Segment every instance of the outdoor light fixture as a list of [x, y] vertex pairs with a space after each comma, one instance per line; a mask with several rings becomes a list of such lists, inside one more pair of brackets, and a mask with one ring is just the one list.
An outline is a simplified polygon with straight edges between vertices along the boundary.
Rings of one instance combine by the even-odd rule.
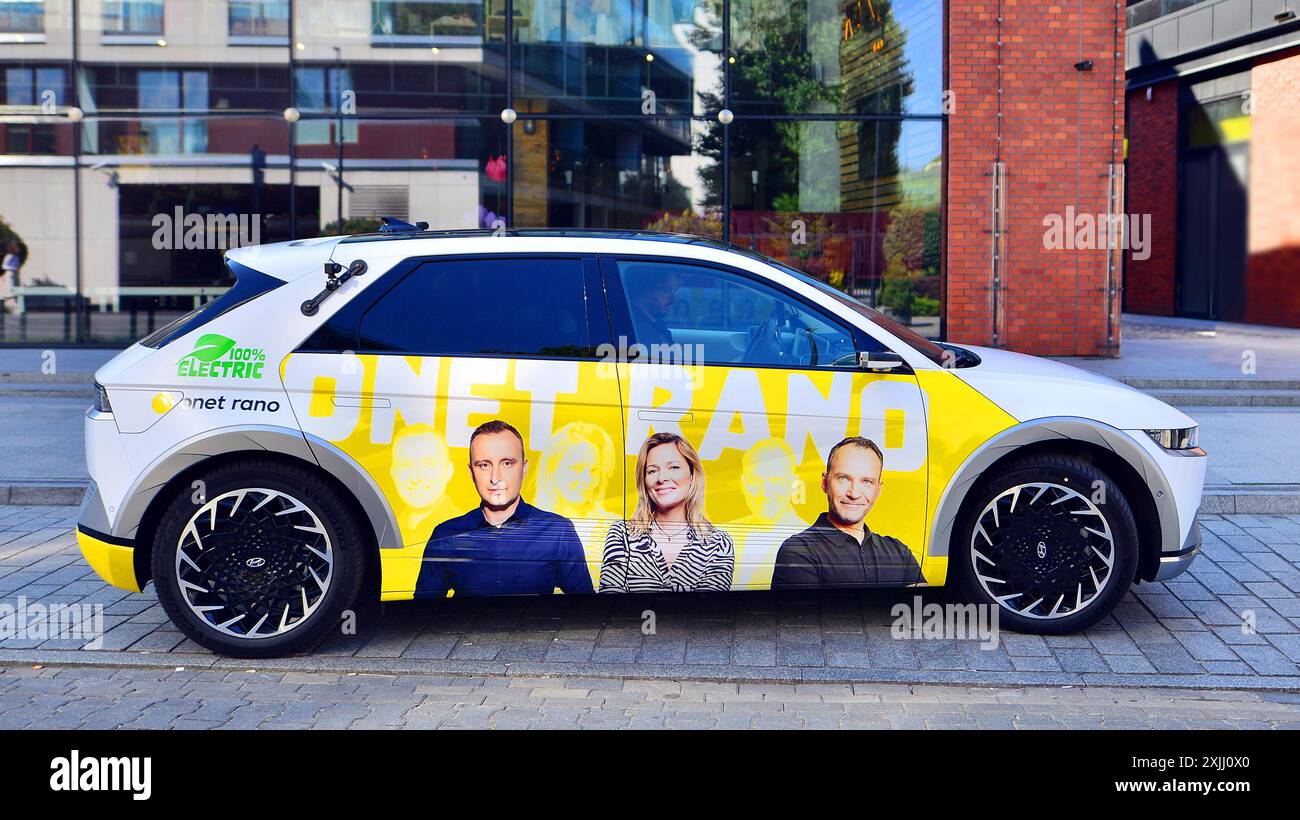
[[84, 117], [84, 112], [79, 107], [74, 106], [67, 108], [66, 116], [69, 121], [74, 123], [82, 121]]
[[655, 56], [651, 53], [646, 53], [645, 58], [646, 62], [653, 62]]
[[501, 111], [500, 117], [504, 124], [511, 124], [517, 120], [517, 112], [510, 108], [506, 108]]
[[1093, 70], [1093, 61], [1089, 60], [1085, 60], [1075, 64], [1074, 67], [1078, 72], [1089, 72]]
[[167, 42], [164, 38], [159, 38], [156, 42], [159, 47], [167, 47]]
[[734, 114], [728, 109], [722, 109], [718, 114], [718, 119], [721, 124], [726, 125], [730, 124], [734, 119]]
[[440, 53], [440, 49], [438, 47], [434, 46], [435, 47], [431, 47], [431, 52], [434, 56]]
[[536, 121], [532, 120], [527, 120], [523, 122], [522, 129], [524, 133], [531, 136], [535, 134], [537, 129]]
[[300, 111], [295, 107], [289, 107], [284, 110], [282, 115], [285, 121], [289, 123], [295, 123], [299, 121], [301, 117]]

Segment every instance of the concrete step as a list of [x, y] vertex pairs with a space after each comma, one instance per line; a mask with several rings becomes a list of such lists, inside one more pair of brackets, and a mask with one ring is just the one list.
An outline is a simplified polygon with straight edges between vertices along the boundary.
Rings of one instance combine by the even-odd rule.
[[0, 371], [0, 385], [7, 384], [42, 384], [61, 383], [94, 384], [94, 372], [62, 372], [46, 373], [35, 371]]
[[1256, 391], [1289, 391], [1300, 390], [1300, 380], [1278, 379], [1234, 378], [1221, 379], [1215, 378], [1165, 378], [1129, 378], [1121, 379], [1124, 383], [1141, 390], [1175, 390], [1179, 391], [1192, 390], [1213, 390], [1218, 391], [1233, 390]]
[[95, 393], [93, 383], [89, 382], [58, 382], [38, 383], [22, 382], [14, 383], [0, 382], [0, 398], [38, 397], [43, 398], [66, 398], [93, 399]]
[[32, 479], [16, 480], [0, 479], [0, 504], [21, 505], [52, 505], [73, 506], [80, 505], [89, 482], [84, 479]]
[[1200, 510], [1203, 514], [1300, 514], [1300, 484], [1283, 484], [1279, 485], [1210, 485], [1206, 487]]
[[1162, 389], [1147, 389], [1143, 391], [1168, 404], [1181, 409], [1197, 407], [1300, 407], [1300, 390], [1183, 389], [1172, 390]]

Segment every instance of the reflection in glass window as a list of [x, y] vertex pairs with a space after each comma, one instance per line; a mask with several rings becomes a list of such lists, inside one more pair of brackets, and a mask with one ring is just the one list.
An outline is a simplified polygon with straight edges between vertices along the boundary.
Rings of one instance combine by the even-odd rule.
[[252, 0], [248, 1], [232, 0], [229, 4], [229, 34], [233, 37], [269, 37], [282, 38], [288, 36], [289, 0]]
[[[354, 89], [350, 70], [346, 68], [309, 66], [296, 68], [294, 75], [294, 92], [295, 106], [304, 113], [328, 113], [337, 114], [346, 89]], [[337, 118], [321, 118], [305, 119], [299, 122], [296, 131], [296, 140], [298, 145], [321, 145], [336, 144], [335, 135], [341, 127], [342, 138], [345, 143], [355, 143], [358, 139], [358, 123], [356, 117], [347, 117], [340, 123]]]
[[[145, 111], [206, 111], [208, 107], [208, 75], [205, 71], [141, 70], [138, 74], [138, 109]], [[158, 154], [185, 154], [204, 153], [207, 149], [207, 121], [201, 118], [172, 117], [165, 119], [146, 119], [140, 121], [141, 153]]]
[[686, 264], [621, 259], [617, 264], [633, 327], [634, 343], [644, 345], [654, 361], [796, 367], [856, 367], [856, 350], [851, 331], [791, 296], [766, 285], [734, 274]]
[[732, 101], [737, 113], [939, 114], [942, 110], [944, 0], [732, 0], [732, 46], [738, 56], [732, 72]]
[[164, 5], [162, 0], [105, 0], [103, 7], [103, 33], [108, 34], [133, 35], [162, 35], [164, 31]]
[[720, 0], [560, 0], [556, 2], [533, 2], [527, 6], [527, 18], [516, 20], [517, 61], [516, 96], [541, 100], [571, 100], [585, 110], [664, 116], [697, 114], [720, 108], [722, 81]]
[[[11, 67], [4, 70], [3, 96], [0, 105], [31, 107], [63, 106], [65, 102], [66, 70], [61, 67]], [[3, 140], [0, 150], [7, 154], [59, 154], [61, 127], [51, 122], [25, 122], [16, 120], [0, 123]], [[64, 151], [70, 151], [70, 145], [64, 141]]]
[[40, 33], [44, 32], [44, 0], [0, 0], [0, 33], [7, 34], [17, 34]]
[[592, 120], [567, 119], [519, 121], [513, 125], [516, 163], [513, 172], [516, 214], [512, 226], [526, 227], [628, 228], [722, 236], [721, 210], [707, 199], [703, 178], [715, 161], [694, 149], [704, 125], [681, 119], [640, 118]]
[[379, 42], [399, 43], [403, 42], [482, 43], [483, 0], [376, 0], [372, 4], [372, 38]]
[[[879, 306], [904, 323], [921, 322], [924, 332], [937, 331], [941, 285], [941, 235], [942, 123], [928, 120], [875, 120], [799, 122], [748, 121], [731, 126], [731, 240], [797, 268], [872, 306]], [[711, 188], [721, 187], [720, 175], [706, 177]]]

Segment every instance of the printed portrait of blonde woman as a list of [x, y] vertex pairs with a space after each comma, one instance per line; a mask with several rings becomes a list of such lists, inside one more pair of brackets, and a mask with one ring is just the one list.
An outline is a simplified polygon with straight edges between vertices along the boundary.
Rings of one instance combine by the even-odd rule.
[[792, 535], [805, 529], [809, 523], [795, 511], [796, 465], [795, 456], [789, 445], [782, 439], [772, 438], [757, 443], [743, 454], [741, 469], [741, 490], [751, 513], [726, 525], [736, 545], [736, 568], [732, 589], [766, 589], [770, 587], [777, 553], [782, 543]]
[[674, 592], [698, 590], [727, 591], [731, 586], [735, 560], [735, 548], [729, 534], [713, 526], [704, 512], [705, 474], [701, 460], [692, 444], [674, 433], [658, 433], [649, 437], [640, 448], [635, 468], [637, 503], [632, 519], [614, 522], [606, 539], [599, 586], [599, 592]]
[[454, 467], [444, 440], [431, 426], [424, 424], [407, 425], [395, 434], [391, 447], [392, 459], [390, 473], [396, 493], [404, 506], [400, 510], [398, 523], [406, 543], [425, 543], [435, 524], [460, 512], [447, 499], [446, 489], [454, 473]]
[[572, 521], [582, 542], [593, 582], [598, 582], [606, 535], [612, 522], [621, 516], [606, 509], [605, 502], [610, 480], [615, 470], [616, 451], [611, 437], [603, 428], [588, 422], [571, 422], [555, 431], [541, 460], [534, 500], [535, 506], [550, 510]]

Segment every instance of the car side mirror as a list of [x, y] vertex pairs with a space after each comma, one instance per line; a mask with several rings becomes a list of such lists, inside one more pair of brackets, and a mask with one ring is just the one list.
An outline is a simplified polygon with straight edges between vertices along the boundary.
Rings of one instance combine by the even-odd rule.
[[900, 355], [889, 351], [883, 352], [859, 352], [859, 368], [876, 372], [889, 372], [906, 367], [906, 363]]

